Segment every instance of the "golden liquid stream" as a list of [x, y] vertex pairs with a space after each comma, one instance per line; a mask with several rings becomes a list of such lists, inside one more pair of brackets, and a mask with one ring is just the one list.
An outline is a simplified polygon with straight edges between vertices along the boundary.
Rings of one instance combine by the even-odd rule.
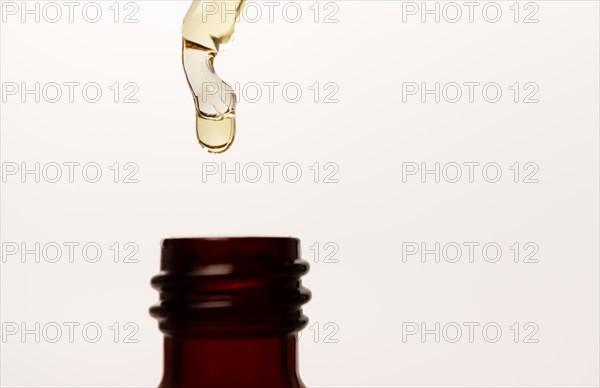
[[190, 88], [193, 94], [196, 108], [196, 132], [198, 140], [201, 146], [211, 153], [220, 153], [226, 151], [234, 141], [236, 128], [235, 108], [236, 98], [234, 90], [217, 75], [213, 67], [214, 58], [226, 44], [231, 41], [241, 11], [246, 0], [194, 0], [184, 18], [182, 29], [183, 46], [182, 51], [183, 65]]

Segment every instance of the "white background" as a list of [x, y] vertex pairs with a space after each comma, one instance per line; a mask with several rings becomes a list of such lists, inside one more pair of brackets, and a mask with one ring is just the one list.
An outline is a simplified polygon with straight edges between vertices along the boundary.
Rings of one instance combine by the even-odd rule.
[[[162, 336], [147, 309], [159, 298], [148, 282], [159, 269], [159, 240], [174, 235], [292, 235], [302, 238], [304, 257], [313, 263], [304, 283], [314, 294], [305, 310], [313, 326], [302, 333], [299, 355], [301, 376], [310, 387], [425, 386], [599, 386], [598, 129], [599, 125], [599, 4], [595, 1], [541, 1], [516, 4], [520, 12], [516, 23], [513, 2], [497, 2], [503, 14], [496, 24], [483, 19], [481, 1], [471, 23], [462, 1], [463, 19], [451, 24], [449, 18], [403, 14], [409, 4], [389, 1], [351, 1], [321, 2], [316, 24], [313, 2], [299, 2], [303, 15], [297, 24], [283, 17], [280, 4], [271, 23], [264, 2], [259, 22], [240, 21], [235, 43], [217, 58], [216, 70], [228, 83], [298, 82], [304, 94], [298, 103], [289, 103], [279, 94], [253, 104], [242, 96], [238, 105], [238, 136], [232, 149], [220, 157], [204, 153], [195, 140], [193, 103], [181, 68], [180, 25], [189, 1], [135, 1], [132, 9], [121, 2], [117, 24], [111, 1], [99, 2], [104, 16], [95, 24], [81, 18], [82, 1], [71, 24], [66, 14], [56, 23], [3, 13], [1, 28], [1, 77], [4, 93], [10, 83], [27, 85], [72, 82], [101, 84], [103, 95], [97, 103], [85, 102], [78, 88], [71, 104], [65, 94], [56, 104], [32, 95], [3, 95], [1, 122], [1, 157], [3, 165], [1, 237], [3, 244], [1, 275], [1, 386], [6, 387], [150, 387], [158, 385], [162, 371]], [[466, 94], [456, 104], [430, 95], [402, 96], [403, 82], [443, 86], [453, 82], [498, 83], [504, 92], [497, 103], [486, 102], [479, 86], [471, 104]], [[410, 242], [431, 247], [453, 243], [464, 247], [458, 263], [402, 254]], [[8, 255], [6, 249], [24, 243], [30, 248], [49, 244], [79, 243], [71, 264], [65, 247], [58, 263], [49, 263], [41, 253]], [[271, 162], [281, 163], [270, 183], [266, 166], [260, 181], [252, 184], [248, 175], [203, 175], [211, 167], [234, 169], [237, 161], [242, 167]], [[135, 263], [113, 263], [113, 243], [139, 246]], [[51, 166], [68, 162], [81, 163], [70, 183], [64, 166], [58, 183], [48, 182]], [[433, 169], [440, 162], [440, 183], [431, 175], [403, 175], [403, 167], [418, 165]], [[85, 163], [98, 163], [103, 175], [98, 183], [87, 183], [80, 169]], [[87, 263], [80, 248], [91, 241], [103, 248], [98, 263]], [[488, 263], [480, 249], [492, 241], [503, 249], [498, 263]], [[8, 175], [10, 166], [34, 168], [36, 161], [49, 175]], [[285, 163], [296, 163], [303, 171], [298, 183], [281, 174]], [[434, 334], [407, 335], [406, 329], [424, 323], [428, 331], [440, 324], [438, 343]], [[123, 103], [123, 84], [136, 83], [138, 103]], [[102, 337], [94, 344], [80, 330], [89, 323], [102, 328]], [[337, 84], [336, 103], [324, 103], [324, 83]], [[137, 183], [123, 183], [126, 162], [135, 162]], [[523, 103], [528, 82], [535, 83], [537, 103]], [[532, 263], [523, 263], [525, 244], [539, 248]], [[492, 169], [482, 175], [483, 164], [501, 167], [502, 177], [494, 184]], [[326, 242], [339, 249], [330, 263], [323, 263]], [[471, 264], [464, 243], [479, 243]], [[464, 162], [479, 163], [471, 183]], [[78, 323], [71, 343], [64, 321]], [[117, 104], [109, 87], [117, 82], [122, 86]], [[317, 81], [322, 89], [317, 103], [309, 87]], [[455, 163], [462, 166], [462, 178], [452, 184]], [[485, 324], [503, 330], [496, 343], [494, 329], [481, 333]], [[325, 175], [335, 169], [337, 183], [324, 183]], [[514, 263], [514, 242], [520, 243], [519, 263]], [[120, 162], [118, 184], [110, 166]], [[472, 342], [465, 321], [476, 324]], [[313, 246], [320, 244], [320, 261], [315, 262]], [[518, 103], [510, 85], [520, 83]], [[134, 10], [137, 23], [122, 22]], [[54, 322], [64, 330], [55, 341]], [[537, 23], [522, 22], [533, 12]], [[33, 333], [21, 337], [22, 324]], [[462, 327], [462, 337], [456, 338], [455, 325]], [[315, 184], [314, 162], [321, 171]]]

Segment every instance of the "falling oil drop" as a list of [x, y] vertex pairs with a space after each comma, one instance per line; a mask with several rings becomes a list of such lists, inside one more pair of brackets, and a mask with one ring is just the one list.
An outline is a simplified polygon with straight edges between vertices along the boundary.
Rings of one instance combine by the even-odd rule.
[[234, 140], [236, 129], [236, 120], [235, 116], [236, 100], [235, 91], [216, 74], [213, 65], [214, 59], [220, 51], [222, 47], [231, 41], [241, 10], [246, 0], [230, 0], [219, 4], [200, 0], [194, 0], [185, 17], [182, 28], [183, 45], [182, 52], [183, 65], [189, 85], [193, 95], [196, 108], [196, 130], [197, 138], [201, 146], [211, 153], [221, 153], [229, 149]]
[[223, 152], [230, 148], [235, 138], [236, 123], [234, 115], [223, 117], [219, 119], [208, 119], [203, 117], [196, 113], [196, 130], [197, 138], [201, 146], [211, 153], [218, 154]]

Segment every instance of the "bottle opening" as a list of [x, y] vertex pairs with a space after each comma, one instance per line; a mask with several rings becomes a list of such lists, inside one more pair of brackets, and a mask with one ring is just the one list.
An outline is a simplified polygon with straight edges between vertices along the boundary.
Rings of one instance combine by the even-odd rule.
[[300, 277], [308, 272], [309, 264], [301, 259], [300, 240], [292, 237], [208, 237], [204, 238], [170, 238], [162, 241], [161, 252], [161, 272], [151, 280], [151, 285], [160, 292], [160, 302], [149, 310], [151, 315], [158, 319], [161, 331], [167, 336], [198, 337], [264, 337], [279, 336], [294, 333], [302, 329], [308, 322], [301, 309], [302, 305], [310, 300], [310, 291], [302, 286]]

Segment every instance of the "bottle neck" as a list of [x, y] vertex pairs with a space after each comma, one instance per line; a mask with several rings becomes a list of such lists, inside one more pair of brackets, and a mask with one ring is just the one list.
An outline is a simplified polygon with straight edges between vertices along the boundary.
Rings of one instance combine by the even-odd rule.
[[295, 334], [286, 336], [262, 338], [189, 338], [165, 336], [164, 341], [164, 375], [160, 388], [195, 388], [208, 387], [213, 388], [246, 387], [299, 388], [304, 387], [296, 371], [296, 344], [297, 338]]

